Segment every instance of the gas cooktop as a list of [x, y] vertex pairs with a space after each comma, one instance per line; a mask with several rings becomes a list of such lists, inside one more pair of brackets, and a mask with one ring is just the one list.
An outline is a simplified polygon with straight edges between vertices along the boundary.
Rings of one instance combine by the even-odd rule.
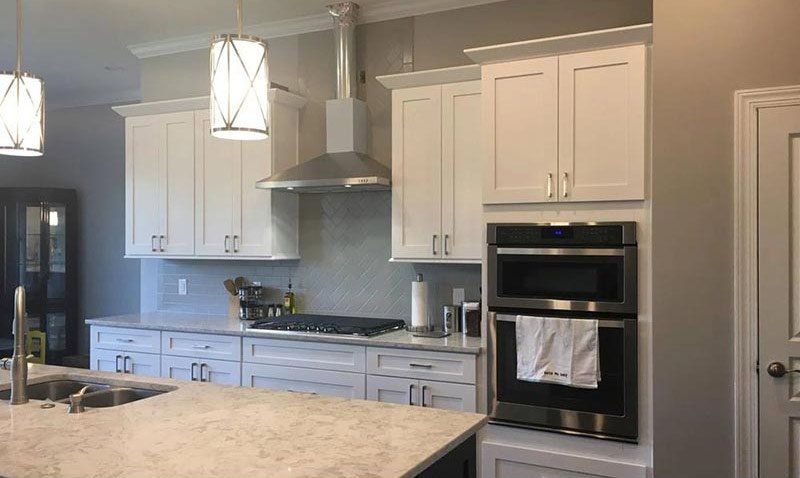
[[349, 335], [364, 336], [371, 336], [395, 330], [404, 329], [406, 324], [403, 320], [395, 319], [381, 319], [358, 317], [332, 316], [304, 314], [294, 314], [285, 316], [259, 320], [250, 325], [249, 329], [274, 330]]

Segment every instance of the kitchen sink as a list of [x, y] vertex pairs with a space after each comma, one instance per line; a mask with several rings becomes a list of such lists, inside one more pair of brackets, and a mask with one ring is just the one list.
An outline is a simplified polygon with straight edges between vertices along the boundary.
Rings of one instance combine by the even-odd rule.
[[[29, 400], [49, 400], [55, 402], [69, 404], [69, 395], [77, 393], [86, 386], [90, 386], [83, 397], [83, 405], [88, 408], [100, 408], [113, 407], [165, 393], [169, 390], [156, 390], [144, 388], [126, 387], [117, 387], [107, 384], [76, 380], [54, 380], [33, 384], [29, 384], [27, 388]], [[11, 391], [9, 389], [0, 391], [0, 400], [9, 400]]]
[[[73, 380], [54, 380], [33, 384], [29, 384], [27, 388], [29, 399], [58, 401], [68, 399], [70, 395], [76, 393], [86, 386], [92, 386], [92, 390], [97, 390], [102, 388], [107, 389], [111, 387], [109, 385]], [[7, 390], [0, 391], [0, 400], [9, 400], [11, 392], [8, 388]]]

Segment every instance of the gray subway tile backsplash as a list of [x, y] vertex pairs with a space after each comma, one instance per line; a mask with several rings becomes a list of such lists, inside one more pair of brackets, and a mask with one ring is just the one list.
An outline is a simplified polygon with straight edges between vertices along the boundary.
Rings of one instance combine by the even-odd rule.
[[[411, 319], [411, 284], [417, 273], [422, 273], [431, 286], [429, 310], [433, 317], [439, 318], [441, 305], [450, 303], [454, 287], [465, 287], [467, 299], [478, 299], [481, 278], [480, 265], [392, 263], [388, 261], [391, 250], [391, 197], [389, 192], [359, 192], [354, 193], [314, 194], [300, 196], [300, 239], [301, 259], [293, 261], [248, 261], [158, 260], [156, 305], [159, 310], [209, 314], [225, 314], [228, 308], [228, 296], [221, 283], [227, 278], [242, 276], [251, 281], [260, 281], [267, 289], [267, 296], [270, 301], [280, 302], [290, 280], [298, 298], [298, 307], [301, 312]], [[188, 295], [178, 295], [178, 281], [181, 277], [187, 279]]]

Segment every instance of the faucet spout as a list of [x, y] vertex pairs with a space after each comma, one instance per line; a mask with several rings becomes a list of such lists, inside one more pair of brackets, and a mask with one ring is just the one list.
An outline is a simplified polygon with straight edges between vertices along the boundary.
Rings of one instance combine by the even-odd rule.
[[14, 319], [13, 324], [14, 346], [13, 354], [11, 364], [11, 374], [12, 375], [10, 405], [16, 405], [28, 403], [27, 388], [27, 378], [28, 370], [27, 357], [25, 349], [26, 309], [26, 294], [23, 286], [18, 286], [15, 291], [14, 304]]

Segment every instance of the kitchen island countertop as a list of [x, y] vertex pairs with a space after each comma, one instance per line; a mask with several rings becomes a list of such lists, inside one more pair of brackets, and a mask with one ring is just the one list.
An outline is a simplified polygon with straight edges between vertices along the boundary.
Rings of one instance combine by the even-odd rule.
[[[413, 477], [420, 473], [477, 432], [487, 421], [484, 415], [303, 394], [143, 377], [31, 364], [29, 371], [29, 384], [56, 379], [79, 379], [123, 386], [141, 386], [173, 391], [116, 407], [89, 409], [83, 414], [68, 414], [64, 403], [47, 410], [40, 407], [43, 402], [32, 400], [28, 404], [12, 406], [0, 400], [0, 476], [12, 478], [37, 477], [201, 477], [205, 476], [334, 477]], [[0, 391], [9, 388], [9, 372], [0, 370]]]
[[86, 324], [108, 326], [195, 333], [217, 334], [334, 343], [339, 343], [368, 346], [465, 353], [479, 355], [481, 350], [481, 338], [465, 336], [459, 332], [444, 338], [415, 337], [409, 332], [401, 330], [368, 337], [328, 334], [264, 330], [247, 330], [248, 322], [225, 316], [193, 314], [174, 312], [153, 312], [87, 319]]

